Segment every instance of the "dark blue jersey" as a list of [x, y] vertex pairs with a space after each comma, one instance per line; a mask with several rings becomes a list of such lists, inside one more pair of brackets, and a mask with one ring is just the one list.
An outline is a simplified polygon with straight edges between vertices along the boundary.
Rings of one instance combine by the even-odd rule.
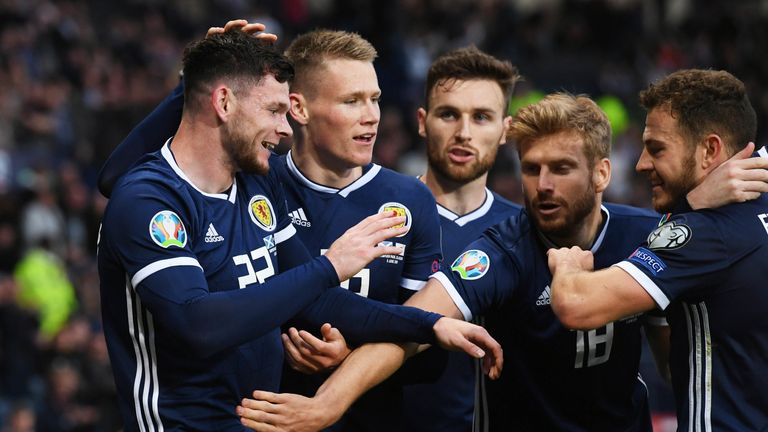
[[364, 167], [362, 176], [342, 189], [332, 188], [315, 183], [304, 176], [293, 162], [290, 151], [271, 167], [284, 185], [289, 214], [300, 238], [312, 255], [320, 255], [348, 229], [370, 215], [384, 211], [395, 211], [407, 218], [406, 225], [410, 228], [406, 234], [396, 238], [391, 242], [404, 248], [404, 252], [396, 256], [385, 256], [374, 261], [348, 281], [343, 281], [341, 285], [365, 297], [389, 303], [401, 303], [413, 292], [424, 286], [429, 276], [436, 271], [441, 256], [440, 225], [434, 198], [428, 188], [415, 177], [406, 176], [375, 164]]
[[227, 193], [210, 194], [200, 191], [189, 181], [174, 160], [169, 144], [149, 156], [120, 180], [105, 213], [98, 251], [103, 321], [126, 430], [243, 430], [233, 408], [254, 389], [277, 390], [281, 374], [283, 350], [278, 326], [297, 314], [310, 322], [334, 321], [348, 335], [362, 340], [428, 338], [435, 315], [367, 301], [340, 288], [329, 288], [339, 283], [334, 269], [325, 257], [310, 258], [287, 215], [279, 181], [273, 176], [238, 175]]
[[[550, 307], [551, 278], [546, 257], [547, 249], [554, 246], [534, 229], [526, 212], [522, 213], [490, 229], [478, 240], [466, 247], [464, 252], [445, 270], [434, 275], [448, 291], [467, 320], [485, 312], [489, 331], [502, 344], [505, 354], [505, 368], [500, 380], [488, 382], [488, 406], [479, 406], [478, 410], [490, 409], [489, 430], [558, 431], [650, 431], [650, 423], [646, 389], [638, 374], [640, 351], [640, 316], [630, 317], [591, 331], [571, 331], [562, 326]], [[607, 267], [634, 248], [638, 239], [642, 239], [659, 218], [654, 212], [606, 203], [602, 208], [604, 223], [592, 247], [595, 268]]]
[[[449, 352], [445, 371], [433, 382], [413, 384], [405, 386], [404, 396], [405, 430], [416, 432], [463, 432], [472, 430], [472, 425], [477, 384], [476, 369], [477, 361], [462, 353]], [[509, 201], [485, 188], [486, 199], [479, 208], [467, 214], [459, 216], [438, 203], [437, 208], [440, 216], [442, 232], [442, 244], [444, 257], [450, 262], [461, 253], [468, 244], [479, 237], [488, 228], [520, 212], [520, 206]]]
[[[440, 225], [434, 198], [426, 186], [414, 177], [405, 176], [374, 164], [364, 167], [362, 176], [343, 189], [337, 189], [317, 184], [305, 177], [295, 165], [290, 152], [272, 167], [284, 185], [289, 213], [299, 236], [312, 254], [322, 254], [331, 243], [349, 228], [371, 214], [383, 211], [395, 211], [406, 216], [407, 234], [387, 242], [399, 245], [405, 250], [402, 254], [382, 257], [372, 262], [351, 279], [342, 282], [342, 286], [365, 297], [389, 303], [401, 303], [426, 284], [428, 277], [437, 270], [441, 256]], [[400, 377], [396, 375], [370, 391], [351, 407], [348, 413], [333, 429], [338, 430], [401, 430], [402, 419], [399, 414], [393, 415], [392, 407], [402, 404], [402, 386]], [[308, 376], [287, 369], [281, 391], [313, 395], [324, 379], [324, 375]], [[307, 327], [300, 320], [293, 325]]]
[[731, 431], [764, 430], [768, 424], [768, 289], [768, 196], [764, 195], [753, 201], [725, 206], [719, 209], [698, 211], [676, 215], [649, 235], [646, 242], [624, 261], [617, 265], [629, 273], [654, 299], [659, 306], [666, 309], [672, 333], [670, 365], [678, 415], [678, 430], [699, 431]]

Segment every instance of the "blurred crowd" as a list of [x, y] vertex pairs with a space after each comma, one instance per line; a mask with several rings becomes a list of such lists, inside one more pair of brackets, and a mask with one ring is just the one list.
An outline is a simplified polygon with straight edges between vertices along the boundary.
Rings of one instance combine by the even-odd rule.
[[[106, 201], [94, 188], [99, 166], [132, 127], [177, 84], [181, 52], [188, 41], [203, 36], [207, 28], [237, 17], [263, 22], [285, 42], [302, 31], [320, 27], [357, 31], [380, 50], [376, 65], [383, 93], [381, 122], [374, 156], [379, 163], [407, 173], [420, 174], [426, 165], [424, 146], [416, 132], [415, 113], [423, 98], [423, 81], [432, 58], [449, 49], [473, 44], [518, 66], [526, 80], [518, 86], [511, 110], [556, 89], [588, 94], [599, 100], [611, 118], [614, 130], [613, 177], [607, 200], [648, 206], [647, 181], [633, 173], [634, 163], [640, 151], [643, 115], [637, 104], [637, 92], [654, 79], [682, 67], [728, 69], [747, 84], [760, 126], [768, 121], [768, 58], [759, 54], [761, 44], [768, 40], [768, 1], [698, 2], [687, 0], [399, 0], [386, 2], [370, 0], [123, 0], [115, 3], [92, 0], [0, 0], [0, 431], [112, 431], [120, 429], [111, 373], [100, 323], [98, 276], [95, 261], [99, 220]], [[513, 200], [521, 200], [514, 146], [504, 146], [491, 178], [492, 188]], [[768, 144], [768, 131], [760, 127], [758, 144]]]

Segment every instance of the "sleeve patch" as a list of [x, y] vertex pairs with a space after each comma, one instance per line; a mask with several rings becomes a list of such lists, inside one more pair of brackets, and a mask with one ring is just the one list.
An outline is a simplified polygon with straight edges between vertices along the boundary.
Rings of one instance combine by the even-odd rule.
[[656, 277], [668, 267], [659, 257], [649, 250], [640, 246], [629, 256], [628, 261], [635, 263], [647, 269]]
[[149, 226], [149, 234], [153, 241], [162, 248], [167, 248], [174, 246], [181, 248], [185, 247], [187, 243], [187, 235], [185, 227], [179, 216], [175, 212], [168, 210], [162, 210], [154, 215], [151, 220]]
[[486, 253], [480, 250], [473, 249], [464, 252], [455, 260], [451, 266], [451, 270], [457, 272], [463, 280], [475, 280], [484, 276], [490, 267], [490, 258]]
[[664, 249], [676, 249], [685, 245], [692, 238], [692, 231], [687, 225], [681, 224], [672, 221], [664, 224], [657, 228], [648, 236], [647, 241], [649, 249], [653, 250]]

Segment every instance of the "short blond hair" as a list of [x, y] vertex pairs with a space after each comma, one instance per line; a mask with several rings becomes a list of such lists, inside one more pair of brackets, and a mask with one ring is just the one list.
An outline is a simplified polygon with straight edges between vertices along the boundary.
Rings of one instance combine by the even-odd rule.
[[372, 44], [356, 33], [323, 29], [318, 29], [303, 34], [294, 39], [285, 52], [285, 56], [294, 64], [295, 77], [292, 83], [292, 89], [299, 91], [306, 91], [308, 84], [319, 81], [314, 74], [325, 61], [338, 59], [371, 62], [377, 57], [377, 52]]
[[574, 132], [584, 140], [584, 154], [592, 167], [596, 160], [609, 157], [611, 145], [611, 127], [607, 116], [595, 102], [585, 95], [574, 95], [567, 93], [555, 93], [547, 96], [540, 101], [520, 109], [513, 119], [508, 136], [518, 143], [518, 150], [520, 145], [545, 136], [563, 132]]

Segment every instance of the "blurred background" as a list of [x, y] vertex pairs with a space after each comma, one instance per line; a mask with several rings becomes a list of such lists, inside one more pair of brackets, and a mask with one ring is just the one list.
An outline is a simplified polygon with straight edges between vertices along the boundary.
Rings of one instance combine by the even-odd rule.
[[[525, 79], [516, 89], [511, 111], [556, 90], [590, 94], [610, 115], [614, 129], [613, 178], [606, 199], [645, 207], [650, 203], [646, 181], [632, 170], [640, 149], [644, 115], [637, 102], [638, 91], [657, 78], [683, 67], [727, 69], [746, 83], [761, 126], [768, 120], [768, 57], [758, 54], [768, 39], [768, 0], [719, 1], [665, 0], [281, 0], [127, 0], [108, 2], [93, 0], [0, 0], [0, 431], [113, 431], [121, 429], [109, 363], [101, 329], [95, 253], [99, 220], [106, 201], [94, 188], [98, 169], [117, 143], [177, 84], [181, 52], [189, 41], [203, 36], [209, 26], [220, 26], [230, 19], [242, 17], [267, 24], [269, 31], [279, 34], [281, 46], [298, 33], [318, 27], [356, 31], [371, 41], [380, 53], [376, 65], [383, 94], [382, 115], [374, 157], [380, 164], [411, 174], [424, 172], [425, 148], [417, 134], [415, 109], [422, 103], [424, 78], [432, 58], [447, 50], [473, 44], [518, 66]], [[657, 378], [651, 360], [644, 358], [643, 374], [649, 386], [658, 431], [674, 430], [673, 407], [668, 388]], [[515, 148], [504, 146], [491, 178], [491, 188], [513, 200], [521, 201]], [[759, 127], [758, 145], [768, 144], [766, 129]]]

